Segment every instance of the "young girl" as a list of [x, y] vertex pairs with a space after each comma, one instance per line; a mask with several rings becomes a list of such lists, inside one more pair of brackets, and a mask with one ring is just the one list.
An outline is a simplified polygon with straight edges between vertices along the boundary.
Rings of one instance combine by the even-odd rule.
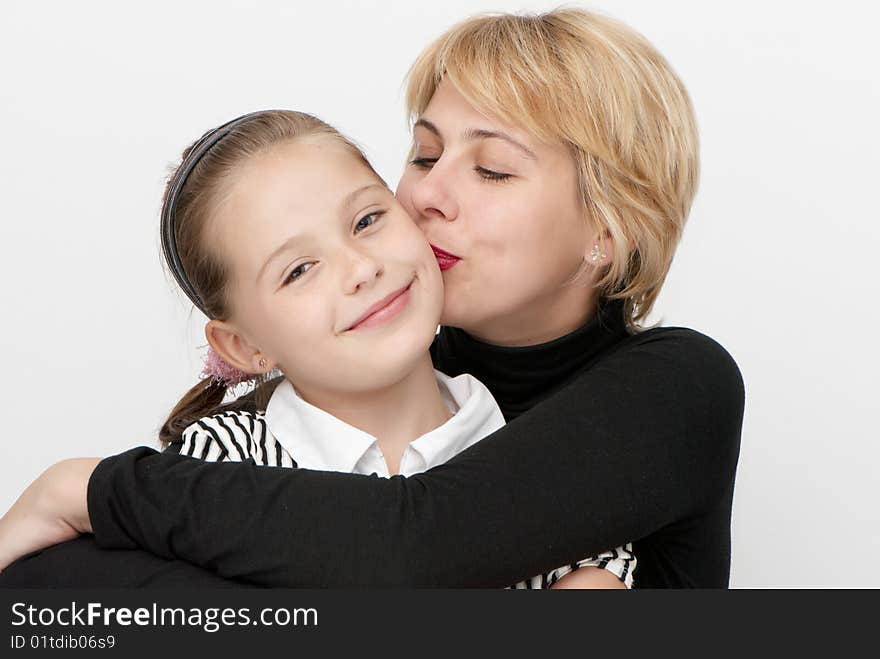
[[[160, 439], [183, 454], [205, 460], [366, 474], [411, 476], [440, 464], [505, 424], [502, 414], [487, 388], [467, 373], [451, 378], [433, 368], [429, 351], [443, 306], [443, 285], [437, 260], [421, 232], [359, 150], [348, 140], [317, 118], [296, 112], [268, 111], [245, 115], [207, 133], [189, 149], [167, 187], [162, 214], [162, 243], [167, 265], [185, 293], [209, 319], [205, 333], [210, 346], [206, 377], [186, 394], [164, 425]], [[631, 586], [636, 559], [622, 547], [516, 584], [518, 588]], [[227, 387], [253, 378], [265, 379], [277, 369], [285, 378], [248, 409], [222, 404]]]

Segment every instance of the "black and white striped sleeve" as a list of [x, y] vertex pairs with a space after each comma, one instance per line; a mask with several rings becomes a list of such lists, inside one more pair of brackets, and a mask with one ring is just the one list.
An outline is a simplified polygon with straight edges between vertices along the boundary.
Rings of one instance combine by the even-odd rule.
[[259, 432], [265, 429], [265, 425], [260, 426], [253, 421], [254, 415], [246, 412], [229, 412], [201, 418], [183, 430], [180, 454], [211, 462], [233, 462], [254, 461], [255, 453], [253, 449], [260, 441]]
[[248, 412], [226, 412], [201, 418], [186, 428], [183, 433], [180, 454], [211, 462], [250, 462], [256, 465], [266, 466], [297, 467], [296, 463], [268, 429], [264, 416], [259, 413], [255, 414]]

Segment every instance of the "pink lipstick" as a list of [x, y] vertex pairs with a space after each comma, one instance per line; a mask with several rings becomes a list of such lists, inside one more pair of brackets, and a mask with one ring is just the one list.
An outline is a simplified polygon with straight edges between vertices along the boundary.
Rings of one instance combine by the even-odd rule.
[[431, 247], [439, 266], [440, 270], [444, 271], [449, 269], [456, 265], [461, 260], [460, 258], [437, 247], [432, 244]]

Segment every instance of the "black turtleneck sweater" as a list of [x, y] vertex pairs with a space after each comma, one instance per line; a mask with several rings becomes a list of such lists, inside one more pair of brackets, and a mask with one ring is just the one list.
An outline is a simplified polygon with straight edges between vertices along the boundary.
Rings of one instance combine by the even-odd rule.
[[431, 348], [432, 359], [436, 368], [451, 376], [469, 373], [485, 384], [497, 401], [507, 422], [511, 421], [560, 389], [614, 346], [630, 336], [623, 321], [622, 304], [618, 302], [607, 307], [593, 320], [574, 332], [552, 341], [538, 345], [509, 348], [485, 343], [473, 338], [461, 329], [443, 326]]
[[549, 343], [516, 349], [487, 345], [454, 328], [443, 327], [431, 350], [436, 368], [452, 375], [469, 372], [488, 386], [509, 424], [446, 463], [417, 476], [391, 478], [225, 463], [209, 463], [141, 447], [101, 461], [88, 486], [89, 511], [98, 545], [108, 548], [145, 548], [160, 556], [182, 558], [231, 578], [259, 584], [295, 587], [376, 586], [503, 586], [632, 540], [637, 560], [636, 587], [726, 587], [729, 577], [731, 508], [744, 402], [743, 382], [734, 361], [716, 341], [683, 328], [656, 328], [632, 335], [625, 330], [620, 303], [612, 304], [583, 328]]

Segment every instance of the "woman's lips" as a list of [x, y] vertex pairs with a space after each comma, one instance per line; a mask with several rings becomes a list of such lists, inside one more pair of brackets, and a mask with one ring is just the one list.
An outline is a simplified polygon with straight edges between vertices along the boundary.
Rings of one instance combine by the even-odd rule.
[[371, 307], [352, 325], [344, 331], [349, 331], [363, 329], [380, 325], [396, 317], [408, 304], [410, 297], [410, 289], [412, 282], [405, 287], [387, 296]]
[[439, 266], [440, 270], [444, 271], [449, 269], [456, 265], [461, 259], [458, 257], [439, 248], [432, 244], [431, 247]]

